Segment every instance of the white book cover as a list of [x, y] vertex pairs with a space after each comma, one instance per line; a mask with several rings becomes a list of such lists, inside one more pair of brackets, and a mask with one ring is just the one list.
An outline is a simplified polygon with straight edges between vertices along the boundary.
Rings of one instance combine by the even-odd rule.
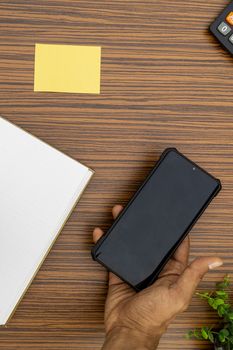
[[93, 171], [14, 125], [0, 117], [0, 325], [5, 325], [24, 294], [49, 251], [68, 217], [93, 174]]

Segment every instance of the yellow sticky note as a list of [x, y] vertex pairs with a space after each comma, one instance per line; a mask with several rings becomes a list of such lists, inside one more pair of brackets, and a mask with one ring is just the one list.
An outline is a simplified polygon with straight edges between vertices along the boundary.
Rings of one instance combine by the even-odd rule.
[[79, 93], [91, 93], [100, 94], [100, 77], [101, 55], [101, 47], [89, 46], [61, 45], [36, 44], [35, 49], [35, 61], [34, 84], [34, 91], [60, 92]]

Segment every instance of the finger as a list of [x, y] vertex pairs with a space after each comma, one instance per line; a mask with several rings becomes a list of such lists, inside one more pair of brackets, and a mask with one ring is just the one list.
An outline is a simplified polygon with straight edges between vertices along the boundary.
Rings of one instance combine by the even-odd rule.
[[187, 236], [180, 245], [175, 252], [173, 258], [180, 263], [185, 266], [187, 266], [189, 257], [190, 244], [190, 240], [189, 236]]
[[[95, 244], [100, 238], [101, 238], [104, 233], [99, 227], [96, 227], [93, 232], [93, 240]], [[116, 218], [122, 210], [124, 208], [120, 205], [117, 205], [113, 207], [112, 212], [114, 219], [116, 219]]]
[[101, 238], [104, 233], [100, 228], [96, 227], [93, 232], [93, 240], [95, 244], [100, 238]]
[[112, 214], [114, 219], [118, 218], [117, 217], [123, 209], [124, 208], [120, 205], [115, 205], [112, 210]]
[[203, 258], [198, 258], [193, 261], [184, 271], [173, 286], [172, 286], [176, 291], [179, 296], [184, 303], [186, 308], [190, 300], [198, 285], [201, 280], [208, 271], [216, 268], [222, 266], [223, 262], [220, 258], [216, 257], [201, 257]]

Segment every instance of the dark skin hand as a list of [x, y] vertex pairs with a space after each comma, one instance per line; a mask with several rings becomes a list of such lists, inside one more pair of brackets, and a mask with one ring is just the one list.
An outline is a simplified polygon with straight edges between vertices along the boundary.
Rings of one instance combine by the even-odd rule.
[[[138, 293], [119, 278], [113, 274], [109, 272], [109, 288], [105, 308], [105, 318], [106, 338], [102, 350], [153, 350], [157, 348], [161, 336], [166, 330], [171, 321], [180, 313], [187, 309], [196, 288], [203, 277], [210, 270], [216, 268], [222, 265], [222, 260], [217, 257], [204, 257], [196, 259], [188, 266], [189, 252], [189, 240], [187, 237], [176, 251], [161, 273], [158, 280], [151, 286]], [[103, 231], [99, 228], [95, 228], [93, 235], [94, 242], [97, 242], [99, 238], [103, 235]], [[112, 211], [114, 220], [122, 210], [122, 206], [116, 205]]]

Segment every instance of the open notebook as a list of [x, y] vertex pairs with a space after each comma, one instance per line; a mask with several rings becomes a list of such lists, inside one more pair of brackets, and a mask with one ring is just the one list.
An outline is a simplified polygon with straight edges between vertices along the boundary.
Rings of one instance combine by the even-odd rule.
[[0, 325], [4, 325], [10, 317], [42, 263], [72, 210], [92, 175], [93, 171], [12, 124], [0, 117]]

